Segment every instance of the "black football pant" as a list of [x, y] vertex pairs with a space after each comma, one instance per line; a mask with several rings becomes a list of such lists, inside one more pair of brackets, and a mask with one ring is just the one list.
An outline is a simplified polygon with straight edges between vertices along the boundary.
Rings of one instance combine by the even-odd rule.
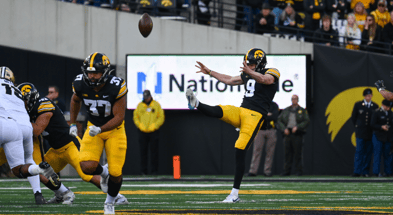
[[159, 130], [149, 133], [139, 132], [139, 136], [141, 163], [141, 168], [142, 174], [148, 174], [148, 150], [150, 147], [151, 174], [156, 174], [158, 170], [158, 155], [159, 143], [158, 145], [159, 139]]

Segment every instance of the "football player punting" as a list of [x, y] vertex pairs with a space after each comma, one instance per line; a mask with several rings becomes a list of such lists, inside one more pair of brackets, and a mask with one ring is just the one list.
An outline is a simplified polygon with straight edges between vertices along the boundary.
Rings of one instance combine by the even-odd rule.
[[[82, 69], [82, 73], [76, 77], [73, 83], [73, 95], [71, 99], [70, 118], [71, 125], [70, 129], [70, 133], [76, 135], [77, 129], [75, 124], [77, 115], [83, 102], [88, 112], [88, 127], [84, 134], [81, 144], [80, 155], [80, 165], [84, 173], [90, 175], [101, 175], [101, 188], [105, 192], [107, 188], [107, 196], [104, 207], [104, 214], [115, 214], [114, 205], [115, 199], [118, 194], [122, 184], [122, 170], [125, 160], [127, 145], [126, 135], [124, 125], [124, 121], [126, 106], [126, 97], [127, 89], [125, 81], [118, 77], [110, 75], [110, 62], [107, 56], [101, 53], [96, 52], [89, 55], [83, 63]], [[108, 165], [102, 166], [98, 163], [104, 148], [107, 156]]]
[[[2, 147], [6, 158], [14, 175], [20, 178], [28, 178], [35, 194], [36, 204], [45, 204], [46, 202], [42, 196], [39, 181], [39, 174], [42, 174], [51, 181], [50, 182], [53, 187], [58, 187], [60, 183], [59, 178], [50, 165], [44, 161], [38, 165], [36, 165], [33, 159], [33, 148], [32, 127], [30, 123], [29, 117], [24, 106], [21, 92], [14, 86], [14, 76], [12, 71], [6, 67], [0, 67], [0, 147]], [[5, 161], [4, 156], [1, 160]]]
[[[79, 137], [75, 137], [69, 134], [69, 127], [59, 107], [47, 97], [40, 98], [37, 90], [33, 84], [29, 83], [23, 83], [18, 86], [18, 88], [22, 93], [25, 100], [26, 108], [30, 116], [31, 123], [33, 127], [33, 134], [35, 139], [34, 146], [34, 160], [42, 160], [41, 148], [39, 139], [41, 134], [46, 139], [51, 147], [45, 155], [44, 158], [53, 168], [55, 172], [60, 172], [68, 164], [74, 167], [74, 168], [82, 179], [95, 185], [100, 189], [100, 176], [93, 176], [84, 174], [81, 169], [79, 163]], [[53, 187], [45, 177], [41, 177], [41, 182], [50, 189], [55, 192], [55, 196], [47, 203], [55, 203], [72, 204], [75, 198], [75, 196], [73, 192], [62, 184], [58, 187]]]
[[267, 114], [277, 89], [277, 86], [280, 75], [279, 70], [272, 68], [265, 68], [267, 63], [266, 58], [266, 54], [262, 49], [254, 48], [248, 51], [244, 57], [243, 67], [240, 67], [242, 74], [234, 77], [216, 72], [211, 70], [202, 63], [197, 61], [196, 67], [200, 69], [197, 73], [201, 73], [209, 75], [226, 84], [231, 85], [239, 85], [244, 84], [245, 89], [245, 93], [241, 107], [237, 107], [229, 105], [210, 106], [199, 102], [191, 89], [187, 89], [186, 94], [188, 101], [189, 108], [192, 109], [196, 108], [207, 116], [215, 117], [240, 129], [239, 136], [235, 144], [236, 156], [236, 163], [234, 183], [232, 191], [223, 202], [228, 202], [233, 203], [239, 201], [238, 194], [245, 168], [246, 149], [250, 147], [264, 120], [264, 118]]

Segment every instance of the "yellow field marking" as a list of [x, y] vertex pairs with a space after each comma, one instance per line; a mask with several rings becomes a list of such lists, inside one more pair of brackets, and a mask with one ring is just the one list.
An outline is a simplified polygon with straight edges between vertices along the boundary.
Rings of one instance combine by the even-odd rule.
[[[227, 194], [230, 192], [227, 190], [203, 190], [191, 191], [169, 190], [136, 190], [132, 191], [120, 191], [121, 194], [132, 195], [149, 195], [170, 194]], [[240, 190], [239, 193], [240, 194], [265, 195], [276, 194], [317, 194], [321, 193], [325, 194], [330, 193], [344, 193], [340, 191], [308, 191], [286, 190]], [[73, 193], [80, 194], [94, 195], [101, 194], [106, 194], [100, 191], [83, 191], [81, 192], [75, 192]]]
[[323, 207], [325, 206], [317, 207], [301, 207], [295, 206], [297, 207], [291, 206], [284, 206], [282, 207], [295, 208], [299, 208], [304, 209], [308, 208], [313, 209], [329, 209], [327, 210], [334, 209], [351, 209], [349, 210], [358, 209], [393, 209], [393, 207], [359, 207], [361, 206], [357, 207], [355, 206], [349, 207]]
[[[283, 206], [281, 207], [286, 209], [171, 209], [171, 211], [177, 211], [181, 212], [182, 211], [187, 212], [188, 215], [207, 214], [217, 214], [213, 212], [214, 211], [230, 210], [237, 211], [251, 211], [251, 212], [255, 211], [254, 215], [255, 214], [259, 214], [256, 212], [261, 211], [267, 211], [271, 210], [280, 211], [280, 210], [285, 211], [291, 210], [296, 211], [302, 210], [315, 211], [325, 211], [335, 209], [332, 211], [349, 211], [360, 212], [383, 213], [389, 213], [391, 212], [383, 211], [360, 210], [358, 208], [361, 208], [359, 207], [299, 207]], [[160, 211], [158, 212], [166, 211], [163, 209], [133, 209], [129, 210], [116, 210], [116, 214], [142, 214], [139, 212], [149, 212], [149, 214], [169, 215], [173, 215], [173, 213], [155, 213], [155, 211]], [[103, 211], [101, 210], [92, 210], [90, 211], [86, 211], [86, 213], [103, 213]], [[387, 209], [391, 208], [393, 207], [388, 207], [384, 208], [382, 207], [375, 207], [376, 208]], [[206, 211], [212, 211], [211, 213], [206, 213]], [[317, 209], [309, 209], [311, 208], [319, 208]], [[190, 211], [196, 211], [192, 213]], [[374, 208], [374, 207], [370, 207], [370, 208]], [[353, 209], [348, 209], [351, 208]]]

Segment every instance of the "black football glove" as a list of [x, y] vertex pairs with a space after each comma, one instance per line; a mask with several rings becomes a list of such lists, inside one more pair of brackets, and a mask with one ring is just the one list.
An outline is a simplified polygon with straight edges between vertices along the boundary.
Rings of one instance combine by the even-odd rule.
[[384, 85], [384, 81], [383, 80], [379, 80], [375, 82], [375, 86], [377, 87], [378, 91], [385, 90], [386, 88]]

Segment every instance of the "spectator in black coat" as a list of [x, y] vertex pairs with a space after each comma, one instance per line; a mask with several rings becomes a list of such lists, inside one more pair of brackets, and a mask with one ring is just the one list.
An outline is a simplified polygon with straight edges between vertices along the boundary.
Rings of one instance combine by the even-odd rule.
[[197, 0], [199, 1], [194, 1], [197, 5], [197, 10], [196, 15], [197, 13], [197, 18], [198, 24], [204, 25], [208, 25], [209, 27], [211, 20], [211, 15], [210, 11], [209, 4], [211, 0]]
[[333, 14], [335, 11], [338, 15], [337, 19], [345, 19], [346, 11], [347, 4], [348, 4], [346, 0], [326, 0], [326, 10], [327, 14], [333, 17]]
[[283, 32], [291, 34], [297, 34], [297, 29], [301, 29], [304, 28], [304, 22], [300, 15], [296, 13], [292, 6], [293, 5], [293, 1], [292, 3], [287, 3], [287, 5], [284, 11], [281, 13], [280, 18], [279, 24], [280, 28], [280, 31]]
[[338, 46], [338, 32], [331, 27], [331, 16], [327, 15], [324, 15], [322, 19], [322, 27], [314, 32], [314, 37], [313, 35], [314, 43], [318, 43], [323, 44], [329, 46]]
[[256, 15], [255, 20], [255, 33], [262, 34], [267, 33], [271, 33], [275, 31], [274, 21], [275, 17], [275, 16], [271, 14], [271, 8], [269, 4], [268, 3], [264, 3], [262, 6], [262, 9], [260, 13]]
[[[391, 19], [390, 22], [385, 25], [383, 29], [382, 36], [382, 40], [386, 43], [390, 43], [386, 45], [387, 50], [388, 49], [391, 49], [393, 44], [393, 11], [391, 11], [390, 14]], [[386, 52], [389, 53], [389, 51]]]
[[367, 15], [366, 20], [362, 34], [362, 39], [361, 48], [364, 50], [378, 52], [381, 50], [377, 49], [381, 47], [381, 45], [379, 42], [383, 41], [382, 40], [382, 28], [378, 25], [376, 24], [375, 19], [373, 15]]

